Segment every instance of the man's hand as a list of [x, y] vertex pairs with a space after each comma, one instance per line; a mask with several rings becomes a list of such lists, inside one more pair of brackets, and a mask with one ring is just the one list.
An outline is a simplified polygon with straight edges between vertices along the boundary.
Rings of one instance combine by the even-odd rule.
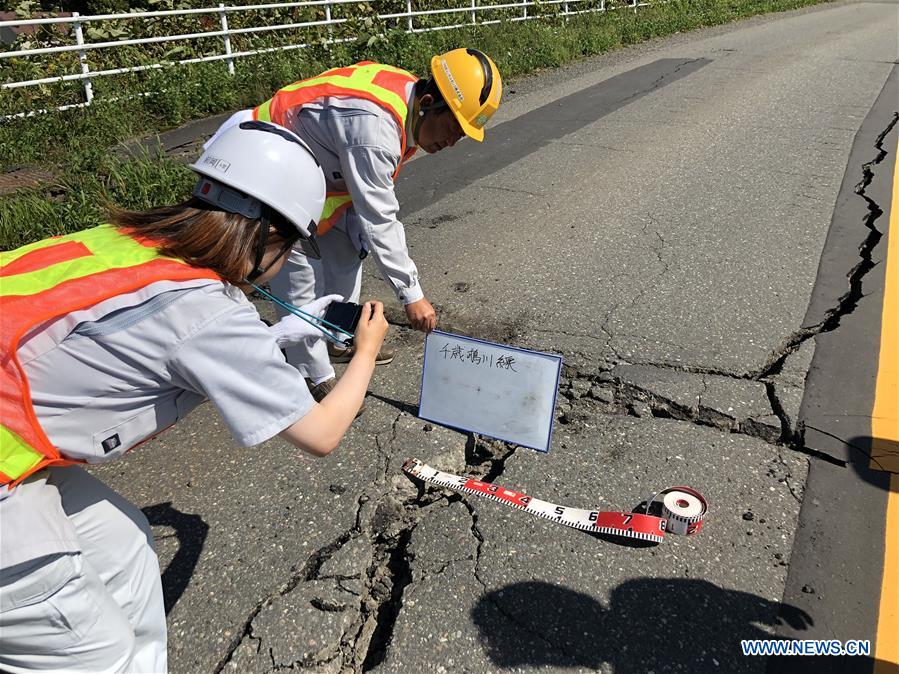
[[437, 324], [437, 320], [436, 313], [433, 307], [427, 299], [423, 298], [421, 300], [405, 305], [406, 314], [413, 328], [423, 332], [428, 333], [435, 329]]

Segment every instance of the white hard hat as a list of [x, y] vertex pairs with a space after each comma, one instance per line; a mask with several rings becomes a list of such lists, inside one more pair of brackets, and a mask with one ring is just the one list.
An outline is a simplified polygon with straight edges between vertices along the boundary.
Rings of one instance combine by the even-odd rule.
[[275, 124], [255, 120], [240, 123], [226, 130], [210, 144], [197, 161], [189, 167], [201, 175], [194, 192], [195, 196], [224, 210], [255, 219], [262, 217], [264, 205], [275, 211], [296, 228], [302, 239], [312, 243], [316, 251], [315, 232], [324, 204], [326, 192], [325, 179], [320, 166], [310, 148], [294, 132]]

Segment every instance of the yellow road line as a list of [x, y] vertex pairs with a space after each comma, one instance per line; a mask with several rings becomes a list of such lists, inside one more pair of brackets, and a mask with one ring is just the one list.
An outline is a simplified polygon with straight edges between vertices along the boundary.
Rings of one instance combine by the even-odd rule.
[[872, 456], [871, 467], [892, 472], [886, 510], [884, 560], [876, 643], [874, 674], [895, 674], [899, 659], [899, 161], [894, 168], [893, 191], [889, 225], [879, 362], [874, 409], [872, 413]]
[[[894, 176], [889, 226], [882, 314], [879, 362], [877, 376], [874, 408], [872, 412], [871, 431], [872, 440], [871, 457], [871, 468], [899, 473], [899, 164], [894, 169]], [[894, 635], [894, 640], [899, 642], [899, 630]]]
[[876, 641], [874, 674], [895, 674], [899, 661], [899, 475], [893, 473], [891, 477], [887, 505], [884, 562]]

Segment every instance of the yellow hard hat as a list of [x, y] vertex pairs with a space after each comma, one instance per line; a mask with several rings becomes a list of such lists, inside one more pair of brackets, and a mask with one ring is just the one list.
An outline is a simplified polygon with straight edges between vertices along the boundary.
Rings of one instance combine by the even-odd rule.
[[480, 142], [483, 141], [484, 133], [483, 127], [499, 107], [502, 91], [502, 81], [497, 67], [490, 58], [478, 50], [459, 48], [434, 57], [431, 62], [431, 73], [438, 88], [466, 135]]

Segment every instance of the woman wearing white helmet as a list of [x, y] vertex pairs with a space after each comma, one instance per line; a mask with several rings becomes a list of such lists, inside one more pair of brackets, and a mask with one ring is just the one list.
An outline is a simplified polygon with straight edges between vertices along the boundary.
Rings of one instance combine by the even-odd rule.
[[[5, 672], [58, 671], [162, 672], [166, 670], [166, 626], [158, 564], [149, 525], [140, 510], [74, 464], [110, 461], [177, 421], [205, 399], [212, 401], [239, 445], [252, 446], [278, 435], [314, 455], [326, 455], [338, 444], [361, 404], [388, 326], [380, 302], [367, 303], [355, 335], [356, 355], [336, 389], [317, 405], [302, 378], [283, 358], [280, 348], [321, 334], [294, 314], [269, 328], [244, 294], [276, 273], [295, 244], [316, 256], [315, 230], [326, 194], [323, 174], [311, 152], [293, 133], [271, 124], [251, 121], [224, 132], [192, 168], [201, 175], [192, 198], [182, 204], [139, 212], [115, 211], [110, 225], [39, 242], [2, 255], [0, 354], [0, 442], [0, 670]], [[304, 309], [319, 317], [332, 298], [320, 298]], [[172, 455], [173, 471], [182, 457]]]

